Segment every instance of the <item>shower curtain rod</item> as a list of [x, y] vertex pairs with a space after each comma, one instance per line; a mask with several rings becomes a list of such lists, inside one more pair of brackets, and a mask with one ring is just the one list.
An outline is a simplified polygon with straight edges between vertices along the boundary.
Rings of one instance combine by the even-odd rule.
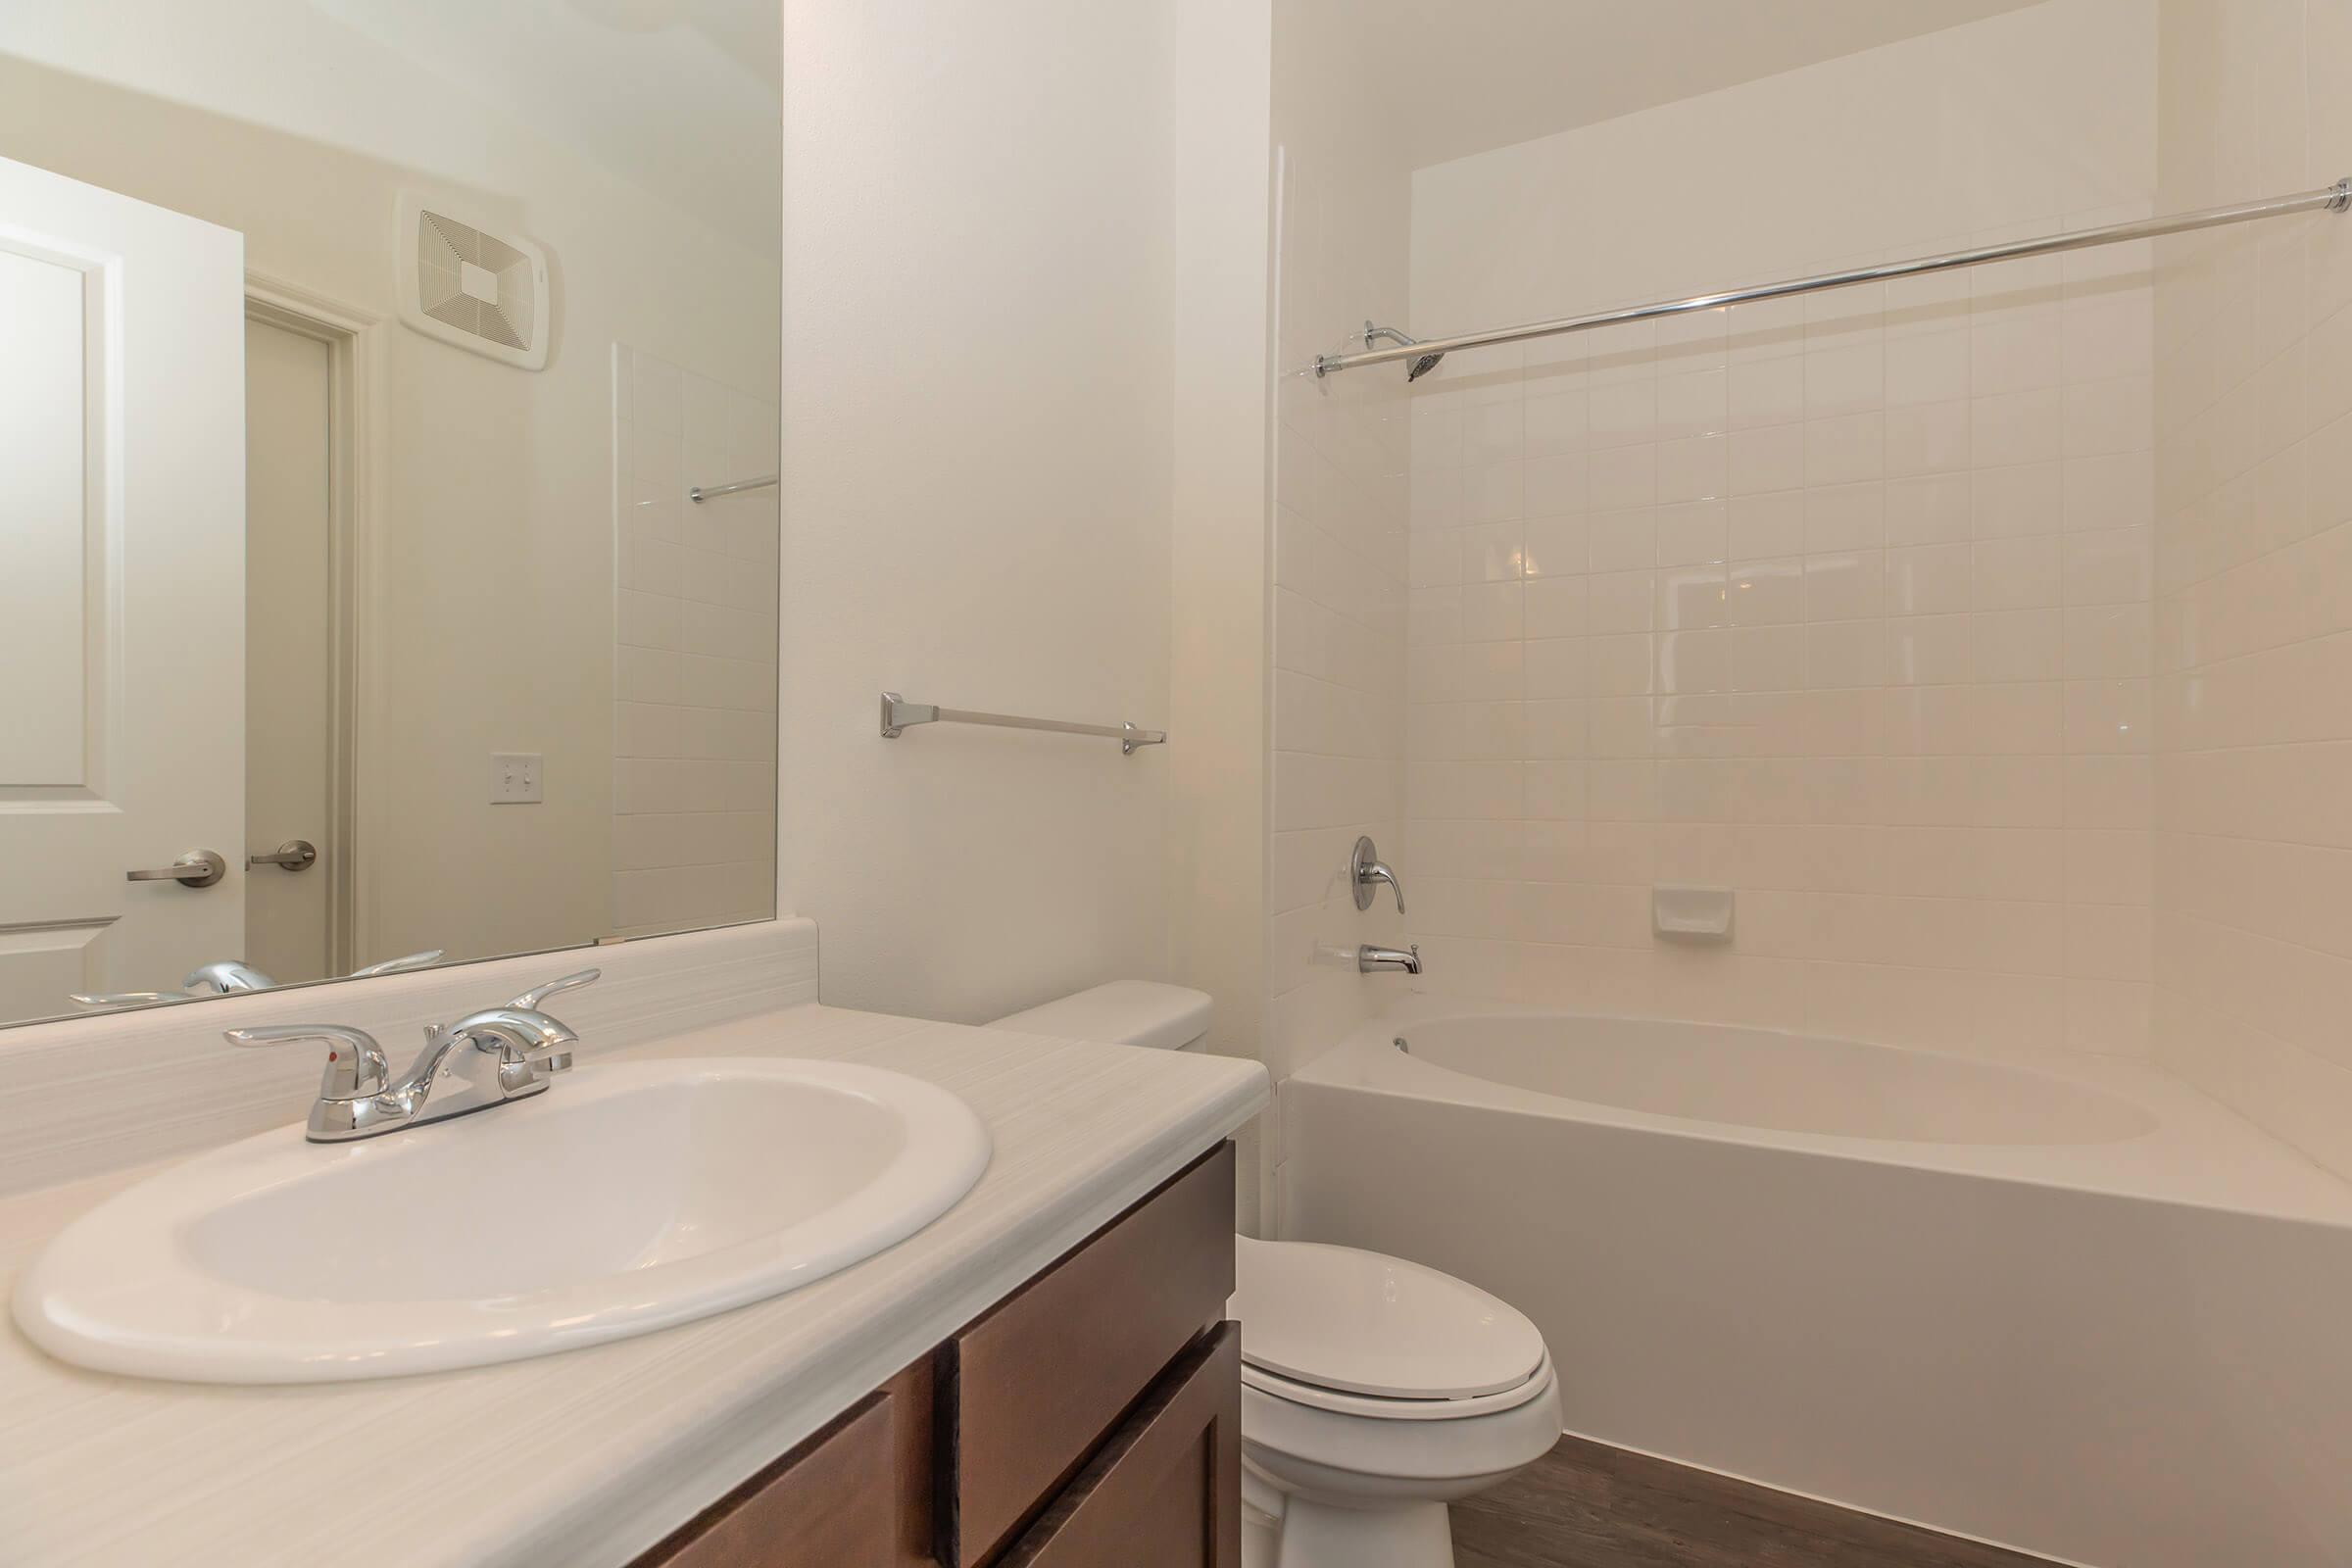
[[2352, 176], [2325, 188], [2254, 202], [2208, 209], [2019, 241], [2001, 243], [1719, 292], [1435, 339], [1427, 339], [1341, 355], [1318, 355], [1313, 368], [1318, 378], [1342, 370], [1498, 344], [1589, 330], [1604, 326], [1958, 269], [1989, 262], [2046, 255], [2321, 210], [2341, 213], [2352, 208]]

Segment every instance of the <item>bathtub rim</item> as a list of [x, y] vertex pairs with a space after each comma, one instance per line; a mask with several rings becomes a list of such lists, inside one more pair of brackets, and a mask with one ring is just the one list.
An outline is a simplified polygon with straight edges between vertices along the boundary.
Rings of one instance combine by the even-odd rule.
[[[2137, 1058], [2018, 1049], [1971, 1053], [1859, 1040], [1810, 1031], [1590, 1011], [1552, 1005], [1415, 993], [1342, 1035], [1333, 1046], [1294, 1072], [1284, 1086], [1355, 1092], [1875, 1165], [1889, 1165], [2352, 1229], [2352, 1186], [2152, 1061]], [[2105, 1144], [2034, 1145], [1935, 1143], [1763, 1128], [1643, 1111], [1513, 1086], [1398, 1053], [1392, 1042], [1397, 1033], [1451, 1019], [1495, 1015], [1572, 1018], [1592, 1023], [1659, 1024], [1812, 1041], [2020, 1070], [2121, 1098], [2155, 1119], [2152, 1131]]]
[[1910, 1048], [1807, 1031], [1707, 1021], [1595, 1013], [1514, 1004], [1474, 1008], [1451, 1005], [1437, 1011], [1401, 1007], [1383, 1018], [1399, 1033], [1484, 1018], [1562, 1018], [1583, 1024], [1613, 1025], [1787, 1042], [1803, 1047], [1824, 1047], [1900, 1060], [1914, 1058], [1961, 1071], [2043, 1081], [2064, 1092], [2113, 1102], [2133, 1119], [2134, 1129], [2122, 1135], [2062, 1140], [1999, 1139], [1916, 1139], [1880, 1134], [1772, 1125], [1636, 1106], [1532, 1087], [1421, 1058], [1427, 1064], [1515, 1091], [1659, 1120], [1679, 1126], [1729, 1130], [1737, 1141], [1750, 1141], [1746, 1135], [1779, 1133], [1862, 1147], [1882, 1145], [1999, 1150], [2044, 1147], [2096, 1147], [2127, 1143], [2159, 1130], [2162, 1113], [2111, 1086], [2044, 1069], [2039, 1059], [2019, 1054], [1969, 1054], [1928, 1047]]

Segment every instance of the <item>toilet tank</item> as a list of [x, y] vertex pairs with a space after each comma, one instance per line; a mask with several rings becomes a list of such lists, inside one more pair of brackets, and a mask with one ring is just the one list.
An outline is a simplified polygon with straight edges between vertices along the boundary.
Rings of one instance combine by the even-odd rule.
[[1056, 1038], [1120, 1044], [1156, 1049], [1192, 1050], [1200, 1047], [1210, 1024], [1212, 1000], [1207, 994], [1189, 988], [1137, 980], [1119, 980], [1101, 985], [993, 1021], [991, 1026]]

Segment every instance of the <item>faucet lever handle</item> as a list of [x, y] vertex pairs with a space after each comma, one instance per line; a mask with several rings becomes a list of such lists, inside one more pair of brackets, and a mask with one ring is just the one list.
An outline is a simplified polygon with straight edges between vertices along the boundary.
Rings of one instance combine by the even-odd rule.
[[558, 978], [526, 991], [513, 999], [508, 1004], [512, 1008], [535, 1010], [550, 997], [561, 992], [588, 985], [601, 978], [601, 968], [590, 968]]
[[434, 966], [445, 955], [445, 951], [436, 949], [416, 953], [367, 965], [351, 971], [349, 978], [368, 978]]
[[362, 1030], [333, 1025], [298, 1024], [225, 1029], [222, 1036], [229, 1044], [244, 1047], [314, 1041], [328, 1044], [331, 1048], [321, 1082], [319, 1098], [328, 1101], [353, 1100], [385, 1093], [389, 1080], [388, 1062], [376, 1040]]
[[1358, 838], [1351, 852], [1348, 868], [1355, 906], [1358, 910], [1367, 910], [1373, 902], [1375, 885], [1386, 884], [1396, 898], [1397, 913], [1402, 914], [1405, 906], [1400, 883], [1392, 868], [1378, 858], [1377, 847], [1369, 835]]
[[[497, 1053], [507, 1067], [526, 1066], [535, 1072], [551, 1074], [569, 1069], [573, 1063], [571, 1049], [578, 1037], [567, 1024], [534, 1007], [513, 1004], [479, 1011], [447, 1026], [428, 1026], [428, 1052], [453, 1039], [470, 1042], [477, 1050]], [[574, 976], [573, 983], [587, 983]]]

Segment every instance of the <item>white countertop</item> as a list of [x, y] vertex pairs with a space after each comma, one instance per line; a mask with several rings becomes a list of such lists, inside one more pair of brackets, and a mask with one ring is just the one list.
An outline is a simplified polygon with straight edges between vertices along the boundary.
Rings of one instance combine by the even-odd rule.
[[[10, 1325], [0, 1340], [0, 1562], [16, 1568], [69, 1565], [334, 1564], [338, 1566], [622, 1565], [954, 1331], [1253, 1115], [1267, 1098], [1263, 1068], [1244, 1060], [1079, 1044], [805, 1004], [698, 1030], [599, 1059], [722, 1054], [786, 1054], [872, 1062], [940, 1083], [961, 1095], [990, 1125], [993, 1162], [971, 1194], [924, 1231], [877, 1256], [799, 1291], [662, 1333], [503, 1366], [375, 1382], [278, 1387], [175, 1385], [83, 1372], [46, 1357]], [[159, 1168], [151, 1165], [0, 1200], [0, 1269], [10, 1280], [52, 1233], [91, 1203]], [[452, 1225], [528, 1226], [534, 1205], [564, 1201], [563, 1193], [487, 1193]]]

